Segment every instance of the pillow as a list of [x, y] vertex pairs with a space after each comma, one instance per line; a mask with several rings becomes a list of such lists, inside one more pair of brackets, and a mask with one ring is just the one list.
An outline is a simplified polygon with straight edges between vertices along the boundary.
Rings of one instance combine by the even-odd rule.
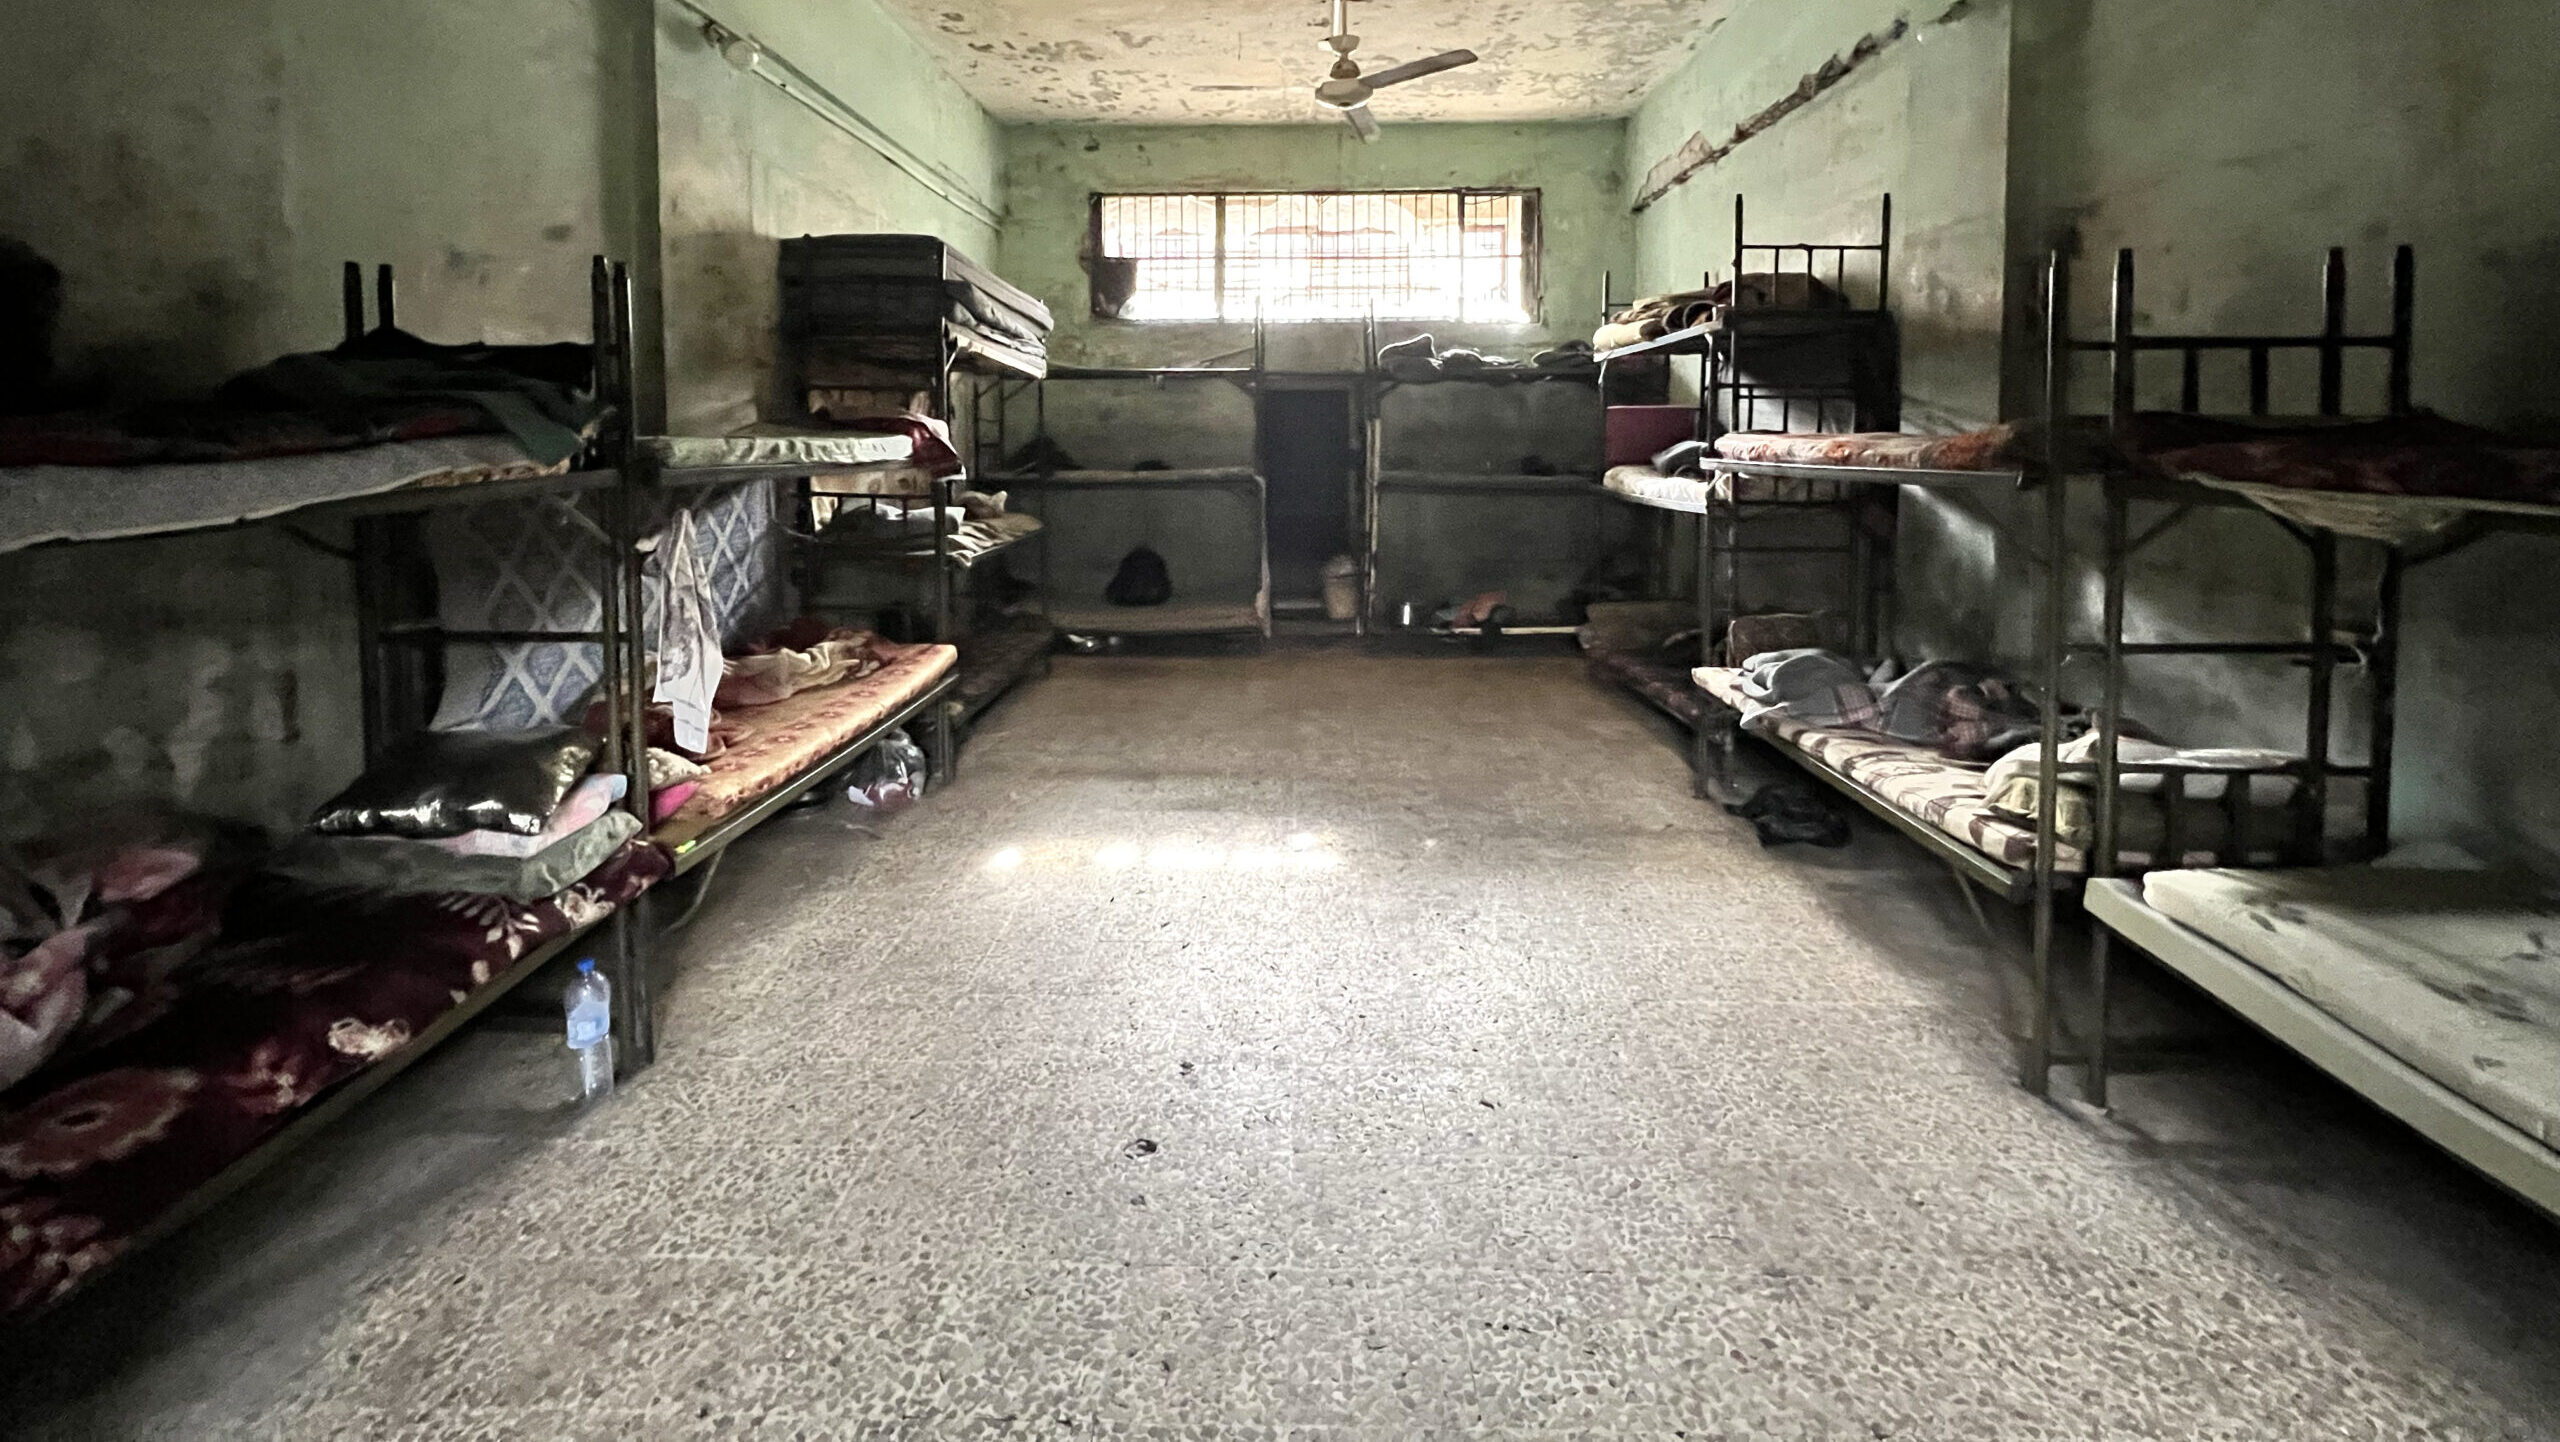
[[[2029, 826], [2036, 824], [2040, 806], [2040, 743], [2030, 743], [2005, 754], [1985, 775], [1986, 806], [1995, 813]], [[2167, 839], [2164, 776], [2138, 773], [2122, 777], [2118, 840], [2123, 851], [2148, 855]], [[2186, 779], [2182, 848], [2194, 853], [2218, 851], [2229, 835], [2228, 818], [2221, 804], [2229, 780], [2222, 776], [2195, 776]], [[2119, 767], [2147, 764], [2273, 766], [2297, 759], [2280, 752], [2239, 749], [2183, 750], [2132, 737], [2119, 740]], [[2250, 784], [2251, 840], [2269, 847], [2286, 835], [2286, 811], [2299, 787], [2295, 777], [2255, 776]], [[2084, 849], [2095, 840], [2095, 777], [2065, 778], [2057, 799], [2057, 834], [2066, 845]], [[2094, 731], [2064, 743], [2057, 752], [2062, 765], [2091, 765], [2096, 759], [2099, 738]]]
[[456, 893], [499, 896], [524, 903], [558, 894], [594, 870], [641, 830], [641, 822], [628, 811], [617, 807], [531, 857], [461, 856], [429, 841], [387, 836], [305, 836], [279, 854], [272, 866], [279, 873], [313, 886], [403, 895]]
[[421, 733], [400, 743], [355, 782], [320, 809], [312, 828], [325, 835], [380, 835], [437, 839], [479, 829], [537, 836], [597, 758], [601, 744], [581, 728], [563, 726], [523, 732], [438, 731]]

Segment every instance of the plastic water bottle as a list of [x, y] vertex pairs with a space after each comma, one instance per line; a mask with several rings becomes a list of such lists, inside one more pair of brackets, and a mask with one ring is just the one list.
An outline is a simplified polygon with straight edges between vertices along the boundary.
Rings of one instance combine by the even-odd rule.
[[610, 985], [608, 978], [597, 972], [592, 958], [579, 962], [577, 974], [565, 992], [567, 1044], [577, 1061], [578, 1096], [581, 1103], [593, 1102], [611, 1093], [615, 1082], [614, 1049], [611, 1027]]

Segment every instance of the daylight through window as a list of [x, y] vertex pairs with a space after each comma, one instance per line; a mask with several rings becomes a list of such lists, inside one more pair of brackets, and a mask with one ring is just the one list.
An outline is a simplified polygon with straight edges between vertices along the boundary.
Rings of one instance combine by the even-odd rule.
[[1094, 296], [1097, 315], [1140, 321], [1309, 321], [1366, 319], [1526, 323], [1536, 318], [1537, 196], [1526, 191], [1421, 191], [1317, 194], [1104, 195], [1096, 198]]

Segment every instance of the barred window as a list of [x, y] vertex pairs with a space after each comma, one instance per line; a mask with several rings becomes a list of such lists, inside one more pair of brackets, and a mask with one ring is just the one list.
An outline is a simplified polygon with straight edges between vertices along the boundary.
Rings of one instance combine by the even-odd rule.
[[1336, 321], [1365, 319], [1527, 324], [1538, 312], [1538, 197], [1535, 191], [1442, 190], [1397, 192], [1097, 195], [1092, 233], [1094, 311], [1097, 316], [1142, 321]]

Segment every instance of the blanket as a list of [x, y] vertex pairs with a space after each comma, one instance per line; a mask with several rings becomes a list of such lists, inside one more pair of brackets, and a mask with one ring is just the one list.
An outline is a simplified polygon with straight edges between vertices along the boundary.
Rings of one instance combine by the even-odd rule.
[[317, 903], [308, 894], [271, 886], [244, 892], [224, 916], [224, 942], [177, 973], [178, 992], [128, 1033], [0, 1098], [0, 1315], [23, 1314], [57, 1300], [127, 1248], [161, 1216], [274, 1134], [329, 1090], [404, 1048], [543, 944], [598, 922], [669, 872], [673, 862], [659, 849], [633, 842], [587, 880], [554, 897], [526, 905], [488, 897], [349, 897]]

